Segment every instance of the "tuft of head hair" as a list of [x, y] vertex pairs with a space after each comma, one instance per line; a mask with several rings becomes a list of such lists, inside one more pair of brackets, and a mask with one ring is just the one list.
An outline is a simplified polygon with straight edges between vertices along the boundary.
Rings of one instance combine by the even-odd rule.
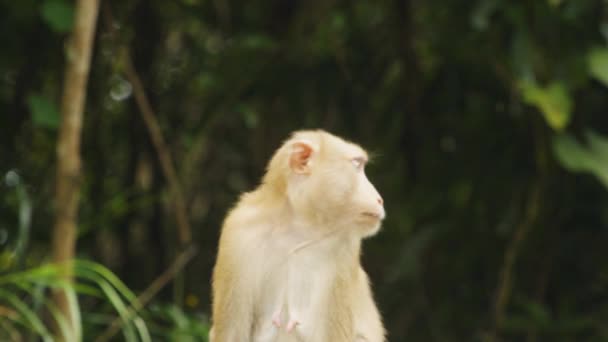
[[321, 129], [303, 130], [293, 132], [283, 143], [273, 156], [267, 166], [266, 173], [263, 178], [262, 183], [278, 194], [284, 194], [286, 191], [288, 178], [294, 171], [290, 165], [290, 158], [295, 149], [299, 148], [299, 144], [303, 144], [312, 147], [312, 160], [316, 159], [323, 158], [325, 154], [330, 153], [325, 147], [329, 145], [336, 146], [349, 145], [354, 147], [367, 158], [367, 153], [357, 145], [329, 133]]

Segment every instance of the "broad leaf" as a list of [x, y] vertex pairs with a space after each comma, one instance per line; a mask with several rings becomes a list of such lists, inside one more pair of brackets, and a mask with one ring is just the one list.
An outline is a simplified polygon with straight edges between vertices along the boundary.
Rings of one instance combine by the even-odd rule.
[[597, 79], [605, 85], [608, 86], [608, 48], [599, 48], [591, 51], [588, 56], [588, 60], [589, 70], [592, 76]]
[[592, 156], [573, 136], [566, 134], [556, 136], [553, 140], [553, 147], [554, 153], [558, 161], [567, 169], [574, 172], [582, 172], [588, 170], [590, 167]]
[[536, 107], [540, 110], [548, 124], [555, 130], [560, 131], [564, 129], [570, 121], [573, 103], [566, 88], [562, 82], [554, 82], [543, 88], [532, 82], [524, 82], [521, 87], [525, 102]]
[[591, 132], [585, 134], [589, 143], [589, 148], [583, 145], [570, 135], [566, 134], [556, 136], [553, 141], [553, 147], [554, 153], [559, 162], [567, 169], [573, 172], [584, 172], [589, 173], [597, 177], [607, 189], [608, 187], [608, 139]]

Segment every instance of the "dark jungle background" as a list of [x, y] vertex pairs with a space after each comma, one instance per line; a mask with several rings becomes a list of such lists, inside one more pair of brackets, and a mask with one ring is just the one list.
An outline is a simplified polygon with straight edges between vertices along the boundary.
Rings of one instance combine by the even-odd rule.
[[[241, 192], [255, 188], [272, 152], [293, 129], [322, 128], [360, 143], [376, 156], [366, 171], [384, 198], [388, 215], [381, 233], [365, 242], [362, 260], [370, 275], [391, 341], [608, 341], [608, 2], [600, 0], [428, 0], [283, 0], [255, 1], [215, 0], [104, 0], [101, 5], [94, 43], [81, 143], [82, 172], [76, 256], [96, 271], [77, 273], [76, 285], [84, 341], [95, 341], [118, 316], [119, 331], [108, 339], [134, 341], [206, 341], [210, 303], [210, 279], [222, 218]], [[0, 0], [0, 341], [53, 341], [53, 307], [47, 298], [50, 289], [64, 286], [49, 268], [53, 222], [56, 152], [66, 53], [64, 46], [72, 27], [74, 4], [67, 0]], [[160, 152], [135, 98], [138, 91], [146, 95], [167, 149]], [[185, 247], [176, 213], [182, 207], [196, 254], [182, 265], [175, 265]], [[181, 191], [176, 197], [161, 158], [171, 159]], [[138, 298], [158, 279], [167, 282], [146, 299]]]

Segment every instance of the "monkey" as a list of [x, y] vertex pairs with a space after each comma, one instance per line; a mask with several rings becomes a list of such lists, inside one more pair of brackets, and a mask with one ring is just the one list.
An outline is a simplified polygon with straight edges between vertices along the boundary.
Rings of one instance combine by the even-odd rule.
[[271, 158], [260, 185], [253, 191], [244, 193], [225, 218], [220, 235], [216, 262], [212, 276], [212, 326], [209, 337], [212, 342], [356, 342], [385, 342], [385, 332], [379, 311], [374, 301], [369, 280], [360, 263], [361, 241], [377, 233], [385, 216], [383, 199], [364, 173], [368, 155], [361, 147], [322, 130], [304, 130], [292, 133]]

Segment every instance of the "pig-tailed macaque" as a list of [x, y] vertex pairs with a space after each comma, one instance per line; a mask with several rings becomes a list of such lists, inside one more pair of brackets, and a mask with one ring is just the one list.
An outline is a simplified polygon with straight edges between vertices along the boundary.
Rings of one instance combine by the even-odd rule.
[[361, 239], [376, 234], [385, 215], [382, 198], [366, 177], [364, 168], [368, 158], [366, 152], [360, 147], [321, 130], [295, 132], [276, 152], [269, 164], [261, 185], [256, 190], [244, 194], [225, 220], [220, 237], [218, 254], [213, 276], [213, 326], [210, 337], [213, 342], [282, 342], [286, 341], [313, 342], [353, 342], [357, 341], [380, 342], [385, 341], [385, 333], [379, 312], [373, 299], [368, 278], [360, 263]]

